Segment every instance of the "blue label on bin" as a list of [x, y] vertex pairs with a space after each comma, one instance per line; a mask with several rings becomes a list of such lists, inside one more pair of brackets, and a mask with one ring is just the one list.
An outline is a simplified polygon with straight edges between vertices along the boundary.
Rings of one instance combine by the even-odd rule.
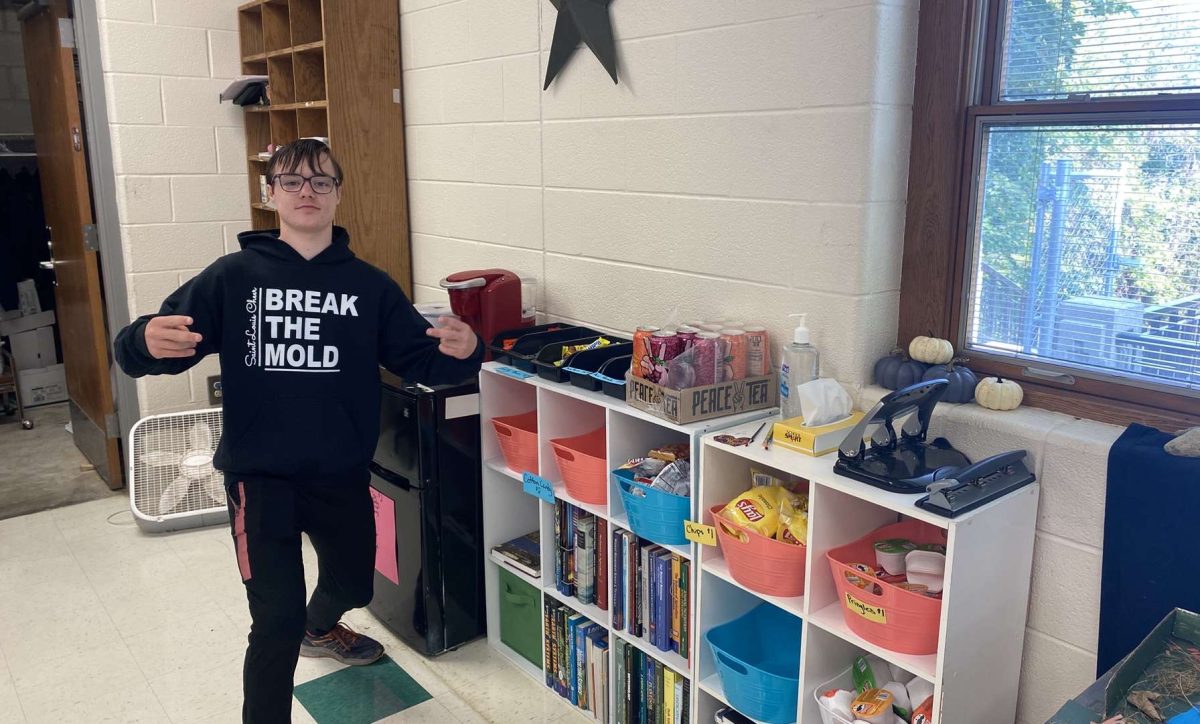
[[552, 484], [548, 481], [527, 471], [523, 476], [523, 488], [524, 492], [552, 504], [555, 502], [555, 496]]
[[533, 373], [526, 372], [510, 366], [500, 366], [496, 368], [497, 372], [515, 379], [524, 380], [533, 377]]

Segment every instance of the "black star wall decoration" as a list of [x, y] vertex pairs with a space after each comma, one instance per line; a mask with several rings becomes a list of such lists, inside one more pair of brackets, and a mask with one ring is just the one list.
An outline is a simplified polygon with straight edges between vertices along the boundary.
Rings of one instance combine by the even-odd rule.
[[608, 9], [611, 0], [550, 0], [558, 11], [543, 90], [546, 90], [574, 53], [582, 40], [598, 58], [613, 80], [617, 84], [616, 54], [614, 37]]

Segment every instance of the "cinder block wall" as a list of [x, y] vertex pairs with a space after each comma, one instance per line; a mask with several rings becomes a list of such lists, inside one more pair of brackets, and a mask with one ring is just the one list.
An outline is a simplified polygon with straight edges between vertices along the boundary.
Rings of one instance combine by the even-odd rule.
[[15, 9], [5, 9], [0, 12], [0, 133], [25, 134], [32, 134], [33, 130], [19, 21]]
[[[163, 298], [236, 244], [236, 233], [249, 225], [244, 135], [240, 108], [217, 102], [219, 92], [240, 74], [240, 52], [237, 33], [237, 0], [100, 0], [98, 9], [105, 88], [113, 145], [121, 238], [125, 256], [130, 312], [133, 316], [156, 312]], [[185, 375], [144, 378], [137, 383], [143, 415], [207, 406], [204, 378], [220, 372], [217, 358], [210, 357]]]
[[609, 8], [619, 45], [620, 85], [614, 85], [590, 51], [581, 47], [548, 91], [541, 90], [556, 13], [545, 0], [400, 0], [415, 284], [418, 299], [439, 299], [438, 279], [457, 270], [493, 265], [539, 277], [543, 285], [542, 312], [621, 331], [672, 317], [717, 316], [762, 320], [777, 334], [790, 336], [789, 312], [808, 312], [825, 373], [851, 383], [865, 381], [873, 360], [890, 348], [895, 334], [915, 57], [916, 0], [756, 0], [745, 2], [666, 0], [615, 3]]

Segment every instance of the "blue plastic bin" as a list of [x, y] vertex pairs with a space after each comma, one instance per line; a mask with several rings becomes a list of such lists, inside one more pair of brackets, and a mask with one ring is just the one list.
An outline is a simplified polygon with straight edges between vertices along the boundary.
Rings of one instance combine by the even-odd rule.
[[[656, 490], [633, 480], [632, 473], [626, 470], [613, 471], [614, 478], [619, 487], [621, 496], [629, 519], [630, 527], [637, 536], [661, 545], [683, 545], [688, 542], [685, 536], [684, 523], [690, 516], [691, 499]], [[635, 488], [645, 493], [645, 497], [632, 493]]]
[[798, 689], [802, 625], [800, 619], [772, 605], [764, 603], [737, 619], [710, 629], [705, 636], [715, 658], [717, 670], [729, 703], [741, 714], [769, 724], [790, 724], [797, 719], [799, 693]]

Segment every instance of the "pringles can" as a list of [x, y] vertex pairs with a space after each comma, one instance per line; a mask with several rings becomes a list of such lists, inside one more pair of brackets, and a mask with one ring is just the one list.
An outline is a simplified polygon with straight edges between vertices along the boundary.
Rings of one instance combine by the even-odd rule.
[[766, 376], [770, 370], [770, 353], [769, 336], [765, 328], [760, 326], [750, 326], [745, 329], [748, 350], [747, 377], [753, 377]]
[[645, 378], [648, 371], [652, 370], [653, 366], [650, 354], [650, 339], [654, 332], [660, 331], [657, 326], [643, 326], [637, 328], [632, 340], [632, 357], [631, 372], [633, 376]]
[[745, 331], [737, 329], [726, 329], [721, 332], [721, 341], [723, 356], [723, 381], [729, 381], [743, 379], [747, 376], [748, 358], [748, 343]]

